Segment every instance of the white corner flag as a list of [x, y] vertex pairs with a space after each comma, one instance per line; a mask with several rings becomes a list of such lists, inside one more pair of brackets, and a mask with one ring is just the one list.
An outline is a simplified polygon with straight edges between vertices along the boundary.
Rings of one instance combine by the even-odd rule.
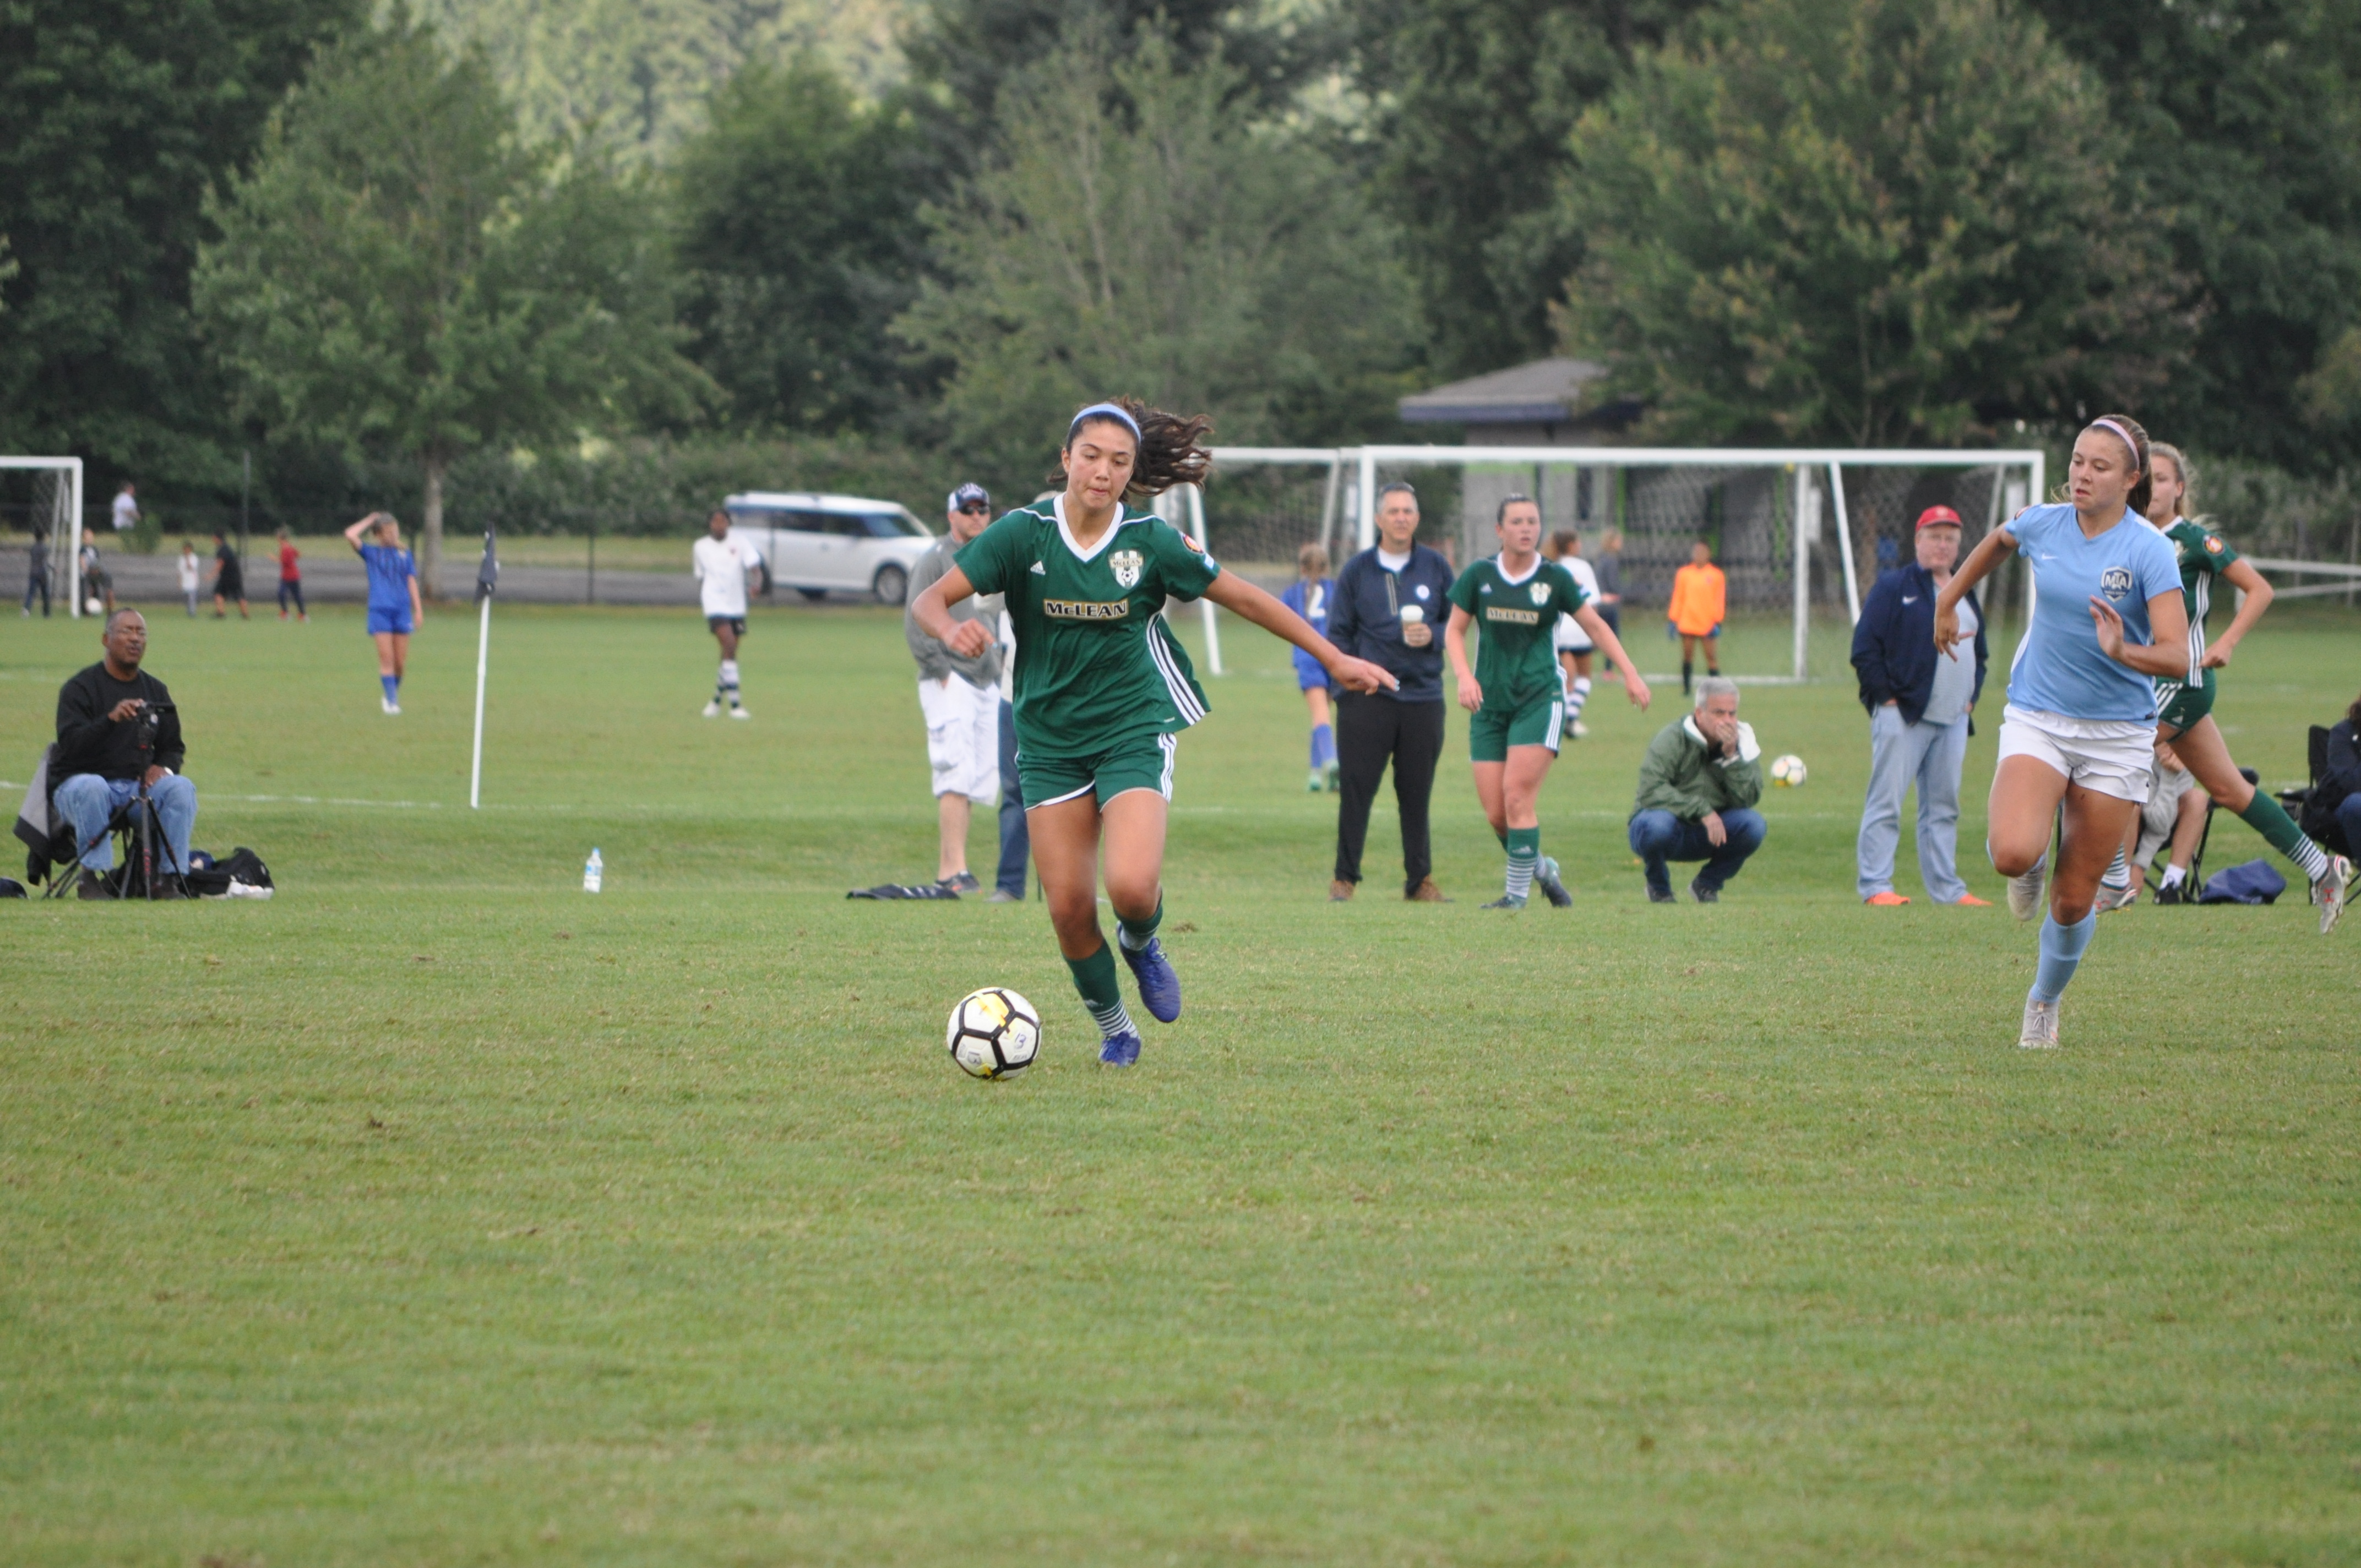
[[499, 573], [493, 527], [488, 522], [484, 539], [484, 549], [475, 589], [480, 606], [479, 640], [473, 732], [473, 760], [471, 767], [470, 808], [479, 808], [481, 766], [483, 751], [483, 723], [488, 659], [489, 615]]

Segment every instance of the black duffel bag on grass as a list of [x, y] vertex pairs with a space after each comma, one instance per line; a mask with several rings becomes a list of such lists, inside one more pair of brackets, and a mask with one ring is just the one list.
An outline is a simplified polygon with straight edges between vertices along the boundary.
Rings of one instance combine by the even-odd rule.
[[[267, 866], [252, 850], [240, 846], [226, 860], [215, 861], [192, 851], [192, 867], [186, 879], [190, 894], [200, 897], [265, 896], [275, 887]], [[252, 891], [242, 894], [234, 890], [240, 886]]]

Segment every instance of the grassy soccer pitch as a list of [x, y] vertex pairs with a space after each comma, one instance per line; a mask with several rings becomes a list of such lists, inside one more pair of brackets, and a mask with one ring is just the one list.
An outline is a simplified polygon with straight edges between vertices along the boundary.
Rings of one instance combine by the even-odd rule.
[[[1400, 902], [1390, 804], [1380, 804], [1361, 899], [1326, 905], [1334, 802], [1303, 794], [1303, 715], [1279, 644], [1232, 621], [1212, 719], [1181, 742], [1166, 926], [1189, 1005], [1129, 1074], [1104, 1071], [1038, 906], [849, 905], [847, 887], [931, 874], [933, 818], [911, 671], [890, 611], [760, 611], [742, 655], [752, 724], [701, 721], [713, 651], [686, 612], [497, 610], [484, 811], [465, 809], [475, 618], [459, 608], [426, 624], [399, 718], [384, 718], [357, 611], [332, 607], [307, 626], [155, 618], [151, 664], [183, 707], [205, 849], [258, 848], [281, 888], [267, 905], [0, 905], [0, 1560], [20, 1564], [2030, 1563], [2351, 1563], [2361, 1552], [2361, 1093], [2353, 1021], [2361, 927], [2322, 940], [2298, 888], [2275, 909], [2136, 910], [2104, 919], [2050, 1057], [2012, 1048], [2035, 938], [2004, 914], [1927, 904], [1880, 913], [1854, 902], [1850, 852], [1868, 750], [1836, 629], [1819, 636], [1817, 685], [1748, 688], [1744, 709], [1770, 751], [1802, 753], [1811, 782], [1768, 797], [1769, 844], [1716, 906], [1650, 907], [1621, 836], [1640, 749], [1681, 706], [1676, 683], [1643, 718], [1604, 685], [1543, 797], [1544, 848], [1565, 861], [1576, 908], [1481, 915], [1500, 874], [1453, 723], [1436, 806], [1442, 908]], [[2276, 613], [2224, 678], [2231, 745], [2271, 784], [2301, 779], [2303, 724], [2334, 718], [2357, 680], [2350, 616], [2301, 606]], [[94, 624], [9, 620], [0, 630], [0, 774], [22, 784], [65, 675], [97, 654]], [[951, 1001], [986, 981], [1023, 990], [1049, 1021], [1042, 1065], [1002, 1086], [964, 1080], [939, 1039]], [[1978, 851], [2000, 703], [1989, 691], [1969, 762], [1961, 861], [1981, 894], [2002, 895]], [[1736, 630], [1733, 666], [1776, 667], [1784, 625]], [[2224, 817], [2211, 865], [2268, 853]], [[605, 852], [606, 892], [578, 890], [591, 846]]]

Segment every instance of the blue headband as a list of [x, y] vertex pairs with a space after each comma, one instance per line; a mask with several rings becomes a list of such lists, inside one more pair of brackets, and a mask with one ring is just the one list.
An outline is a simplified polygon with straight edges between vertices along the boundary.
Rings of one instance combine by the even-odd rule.
[[1074, 435], [1086, 421], [1095, 418], [1107, 418], [1120, 422], [1131, 432], [1137, 444], [1144, 438], [1137, 422], [1122, 406], [1110, 402], [1099, 402], [1087, 407], [1077, 413], [1070, 425], [1068, 445], [1071, 444]]

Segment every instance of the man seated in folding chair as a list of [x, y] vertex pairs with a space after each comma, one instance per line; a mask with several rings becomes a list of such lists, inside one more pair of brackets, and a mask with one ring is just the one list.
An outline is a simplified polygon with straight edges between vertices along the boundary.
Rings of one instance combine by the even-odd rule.
[[60, 688], [49, 781], [57, 817], [72, 824], [82, 872], [77, 895], [87, 900], [119, 896], [107, 876], [113, 868], [112, 830], [145, 784], [164, 842], [156, 846], [155, 896], [180, 897], [197, 808], [196, 787], [178, 772], [186, 758], [181, 725], [167, 686], [142, 669], [148, 631], [140, 613], [126, 608], [109, 615], [103, 641], [104, 659], [69, 677]]

